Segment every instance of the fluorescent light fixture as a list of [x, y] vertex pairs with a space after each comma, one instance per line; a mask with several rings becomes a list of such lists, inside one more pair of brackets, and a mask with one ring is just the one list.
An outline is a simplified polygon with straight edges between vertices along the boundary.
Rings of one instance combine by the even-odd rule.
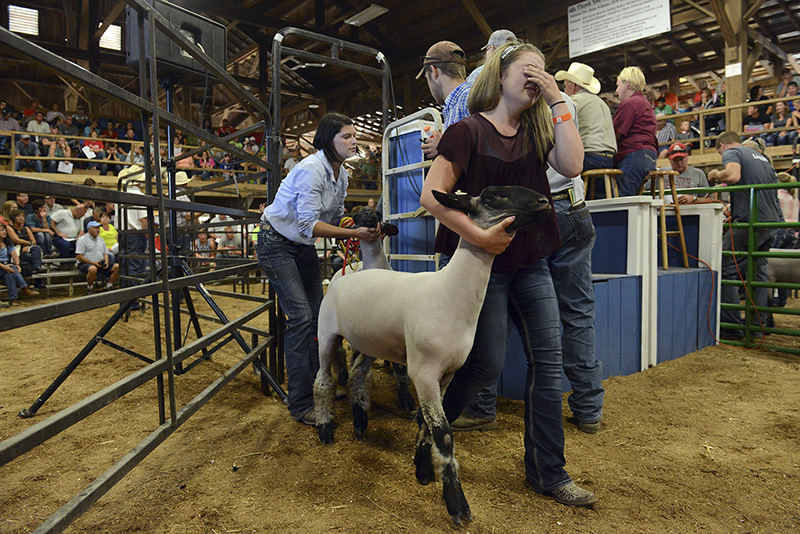
[[308, 105], [309, 109], [318, 109], [320, 107], [319, 104], [313, 103]]
[[358, 13], [345, 20], [344, 23], [359, 27], [371, 21], [389, 11], [388, 9], [382, 6], [375, 4], [371, 4], [371, 5]]

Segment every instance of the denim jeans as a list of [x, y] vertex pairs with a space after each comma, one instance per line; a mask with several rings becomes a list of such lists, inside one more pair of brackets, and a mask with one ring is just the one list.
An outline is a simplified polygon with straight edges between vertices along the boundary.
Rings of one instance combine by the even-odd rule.
[[603, 169], [614, 168], [613, 161], [613, 157], [609, 157], [593, 153], [584, 153], [583, 171], [598, 169]]
[[[746, 279], [747, 273], [747, 256], [743, 254], [736, 257], [735, 263], [732, 256], [722, 255], [722, 280], [739, 280], [740, 276]], [[726, 230], [723, 235], [723, 250], [747, 251], [748, 243], [748, 228], [730, 230]], [[759, 231], [756, 236], [758, 251], [768, 251], [773, 243], [776, 231], [772, 229]], [[740, 304], [739, 287], [723, 285], [720, 292], [721, 303]], [[740, 310], [722, 309], [720, 313], [721, 322], [744, 324]], [[755, 281], [767, 282], [767, 258], [759, 256], [756, 260]], [[756, 306], [767, 306], [768, 289], [764, 288], [749, 289]]]
[[298, 421], [313, 408], [313, 385], [319, 366], [319, 353], [317, 339], [317, 325], [319, 310], [323, 295], [319, 260], [314, 246], [295, 243], [263, 226], [258, 236], [256, 249], [259, 265], [276, 293], [282, 311], [287, 316], [284, 349], [288, 383], [288, 395], [287, 402], [290, 415]]
[[75, 240], [66, 240], [57, 235], [53, 237], [53, 243], [61, 258], [67, 258], [75, 256]]
[[24, 168], [28, 168], [36, 172], [41, 173], [43, 168], [42, 164], [42, 160], [25, 160], [17, 159], [15, 169], [15, 171], [19, 172], [23, 170]]
[[3, 276], [3, 282], [7, 289], [8, 301], [18, 300], [18, 290], [28, 286], [18, 269], [14, 266], [15, 272], [9, 273], [4, 268], [2, 272]]
[[562, 361], [560, 346], [560, 327], [558, 315], [558, 304], [546, 260], [542, 260], [529, 267], [506, 273], [492, 273], [478, 322], [474, 344], [465, 365], [456, 372], [443, 398], [443, 407], [449, 421], [455, 420], [467, 405], [482, 388], [494, 382], [499, 376], [505, 363], [506, 345], [510, 317], [520, 334], [528, 361], [525, 400], [524, 458], [526, 479], [536, 491], [545, 492], [569, 482], [570, 478], [565, 469], [561, 400], [561, 383]]
[[20, 262], [28, 264], [35, 270], [42, 267], [42, 249], [38, 245], [30, 246], [28, 252], [20, 252]]
[[623, 174], [618, 184], [621, 196], [632, 196], [637, 195], [641, 184], [644, 179], [649, 172], [655, 170], [657, 155], [653, 150], [645, 149], [632, 152], [625, 156], [618, 163], [616, 168], [622, 170]]
[[[549, 256], [547, 261], [558, 301], [561, 326], [561, 338], [563, 357], [563, 369], [572, 387], [572, 394], [567, 398], [573, 414], [580, 422], [596, 422], [601, 418], [604, 392], [602, 385], [602, 363], [595, 358], [594, 315], [594, 299], [591, 269], [591, 254], [596, 236], [589, 209], [585, 207], [573, 211], [569, 200], [554, 201], [563, 246]], [[482, 390], [467, 408], [467, 414], [474, 417], [495, 419], [496, 415], [496, 382]]]
[[46, 232], [36, 232], [34, 234], [37, 245], [41, 248], [43, 255], [49, 255], [52, 253], [53, 245], [53, 236]]

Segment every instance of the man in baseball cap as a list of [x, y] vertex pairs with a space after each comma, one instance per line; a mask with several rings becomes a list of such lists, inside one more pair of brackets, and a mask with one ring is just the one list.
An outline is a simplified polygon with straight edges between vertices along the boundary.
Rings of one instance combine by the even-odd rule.
[[[432, 96], [437, 103], [443, 105], [443, 120], [445, 129], [450, 125], [468, 116], [467, 102], [470, 86], [466, 81], [466, 59], [463, 49], [451, 41], [440, 41], [429, 48], [426, 54], [422, 59], [422, 68], [416, 77], [417, 80], [424, 75]], [[437, 149], [439, 136], [435, 135], [424, 141], [422, 147], [423, 152], [427, 158], [432, 159], [438, 154]]]
[[[507, 42], [516, 40], [515, 34], [509, 30], [505, 29], [498, 30], [495, 30], [490, 36], [486, 44], [480, 49], [485, 52], [485, 59], [488, 59], [494, 51]], [[483, 63], [471, 72], [467, 78], [467, 82], [472, 85], [483, 68]]]
[[[674, 170], [680, 174], [674, 178], [677, 189], [687, 188], [704, 187], [710, 187], [704, 171], [689, 165], [688, 160], [689, 151], [686, 145], [682, 143], [676, 142], [671, 144], [668, 150], [668, 157], [670, 161], [670, 167], [665, 167], [658, 170]], [[704, 194], [700, 197], [690, 194], [681, 194], [678, 198], [680, 204], [711, 202]]]

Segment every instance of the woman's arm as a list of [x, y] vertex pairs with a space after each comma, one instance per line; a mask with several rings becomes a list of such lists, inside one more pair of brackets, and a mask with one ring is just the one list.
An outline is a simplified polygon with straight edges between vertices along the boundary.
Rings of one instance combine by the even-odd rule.
[[463, 170], [457, 165], [440, 155], [435, 158], [423, 185], [420, 202], [436, 219], [472, 244], [482, 248], [496, 255], [502, 253], [508, 246], [513, 238], [514, 233], [506, 233], [505, 229], [513, 222], [514, 217], [509, 217], [497, 225], [485, 230], [479, 227], [464, 213], [458, 210], [446, 207], [440, 204], [434, 197], [431, 191], [435, 190], [448, 193], [452, 191]]
[[[548, 155], [548, 163], [558, 172], [564, 176], [569, 177], [577, 176], [582, 172], [584, 153], [584, 148], [574, 120], [569, 120], [554, 125], [555, 141], [553, 147]], [[565, 102], [552, 107], [553, 116], [558, 117], [571, 112]]]
[[8, 236], [14, 244], [19, 245], [28, 246], [32, 244], [22, 239], [21, 239], [13, 227], [9, 225], [10, 226], [6, 226], [7, 230]]

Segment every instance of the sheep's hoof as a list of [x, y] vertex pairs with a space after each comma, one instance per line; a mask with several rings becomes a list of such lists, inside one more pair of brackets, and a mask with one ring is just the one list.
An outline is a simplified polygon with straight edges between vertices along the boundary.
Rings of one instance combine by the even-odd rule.
[[357, 405], [352, 405], [354, 431], [357, 439], [362, 439], [366, 433], [368, 420], [368, 415], [366, 410], [362, 406], [355, 404]]
[[335, 426], [333, 422], [323, 423], [317, 425], [318, 434], [320, 439], [321, 443], [326, 445], [333, 444], [334, 440], [334, 430]]
[[419, 484], [426, 485], [434, 481], [435, 477], [431, 454], [431, 443], [421, 443], [418, 444], [414, 459], [416, 470], [416, 477]]
[[443, 484], [443, 495], [448, 513], [453, 521], [457, 526], [461, 526], [462, 522], [468, 522], [472, 521], [471, 512], [460, 484], [457, 480], [454, 484]]

